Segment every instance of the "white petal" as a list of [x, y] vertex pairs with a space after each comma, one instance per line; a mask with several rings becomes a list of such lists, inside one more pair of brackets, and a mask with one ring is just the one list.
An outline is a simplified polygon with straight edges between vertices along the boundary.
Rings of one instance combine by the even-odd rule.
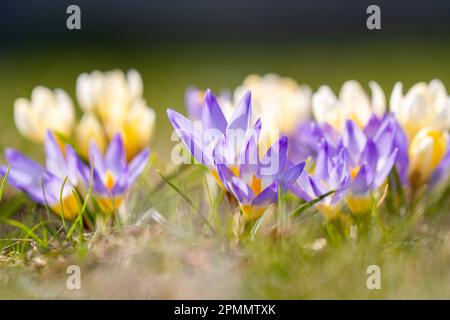
[[135, 99], [141, 97], [143, 94], [143, 81], [141, 76], [138, 71], [134, 69], [130, 69], [127, 73], [127, 77], [128, 85], [131, 95], [132, 98]]
[[372, 111], [379, 117], [383, 116], [386, 110], [386, 100], [385, 95], [382, 89], [377, 82], [373, 81], [371, 81], [368, 83], [372, 93], [371, 95], [371, 99]]
[[34, 130], [32, 121], [30, 121], [30, 105], [29, 101], [24, 98], [20, 98], [15, 101], [14, 106], [14, 118], [16, 126], [19, 132], [26, 137], [32, 136]]
[[312, 99], [312, 111], [315, 118], [319, 122], [325, 122], [326, 117], [328, 112], [337, 107], [337, 98], [329, 86], [323, 85], [313, 94]]

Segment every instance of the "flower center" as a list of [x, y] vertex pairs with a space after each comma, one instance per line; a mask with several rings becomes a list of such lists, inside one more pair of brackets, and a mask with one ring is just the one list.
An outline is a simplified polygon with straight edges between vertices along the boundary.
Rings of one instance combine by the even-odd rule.
[[353, 181], [355, 179], [360, 170], [360, 166], [359, 165], [354, 168], [350, 170], [350, 174]]
[[261, 186], [261, 179], [256, 177], [254, 174], [252, 177], [251, 188], [255, 194], [256, 195], [258, 195], [261, 191], [262, 187]]
[[113, 187], [114, 187], [115, 183], [115, 179], [113, 173], [109, 170], [107, 170], [105, 174], [105, 177], [104, 182], [106, 187], [110, 192]]

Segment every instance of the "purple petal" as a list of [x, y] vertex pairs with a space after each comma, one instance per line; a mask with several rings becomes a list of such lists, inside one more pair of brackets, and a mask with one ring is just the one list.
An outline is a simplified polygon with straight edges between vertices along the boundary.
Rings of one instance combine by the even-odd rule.
[[202, 117], [202, 107], [203, 105], [202, 92], [196, 88], [192, 87], [191, 87], [186, 90], [185, 95], [185, 104], [188, 114], [191, 119], [201, 121]]
[[373, 172], [367, 163], [364, 163], [361, 167], [358, 173], [353, 181], [352, 180], [349, 186], [349, 190], [354, 194], [364, 194], [368, 192], [370, 188], [374, 178], [373, 176]]
[[448, 146], [446, 154], [444, 158], [435, 170], [432, 175], [430, 179], [430, 186], [432, 187], [439, 183], [441, 181], [447, 178], [448, 178], [450, 165], [450, 145]]
[[[288, 142], [288, 138], [286, 136], [282, 136], [279, 140], [270, 147], [266, 154], [261, 161], [260, 172], [260, 176], [263, 177], [276, 178], [279, 174], [285, 167], [287, 159]], [[267, 185], [272, 183], [270, 181]]]
[[302, 171], [302, 172], [297, 180], [291, 185], [289, 189], [297, 196], [306, 201], [310, 201], [314, 199], [315, 195], [310, 182], [309, 177], [306, 171]]
[[384, 163], [378, 164], [377, 170], [375, 175], [374, 188], [377, 188], [383, 184], [390, 172], [394, 164], [397, 154], [398, 150], [396, 147], [393, 152], [384, 160]]
[[[32, 171], [26, 172], [22, 172], [11, 167], [8, 177], [7, 182], [14, 187], [28, 194], [32, 199], [38, 203], [43, 204], [45, 203], [42, 191], [42, 178], [43, 172]], [[2, 178], [5, 177], [9, 167], [4, 166], [0, 166], [0, 175]]]
[[241, 153], [238, 160], [240, 168], [239, 174], [242, 179], [249, 182], [253, 175], [259, 176], [259, 158], [258, 151], [257, 140], [253, 135], [248, 141], [243, 153]]
[[67, 165], [66, 160], [56, 139], [54, 135], [51, 131], [47, 130], [45, 138], [46, 167], [47, 169], [55, 175], [63, 179], [69, 174]]
[[378, 157], [385, 158], [392, 152], [393, 148], [394, 140], [396, 133], [396, 124], [393, 118], [389, 117], [386, 117], [374, 137], [374, 141], [377, 148], [378, 153]]
[[102, 177], [96, 169], [93, 170], [93, 175], [92, 188], [95, 194], [96, 193], [102, 195], [109, 195], [110, 193], [108, 189], [106, 187], [103, 180], [102, 181]]
[[315, 176], [316, 176], [320, 179], [327, 181], [329, 177], [329, 167], [328, 169], [330, 153], [329, 152], [329, 148], [327, 142], [323, 139], [320, 144], [319, 146], [319, 150], [314, 170]]
[[366, 138], [364, 134], [358, 126], [351, 120], [346, 120], [345, 126], [342, 138], [342, 142], [344, 147], [348, 150], [350, 156], [353, 163], [354, 164], [358, 163], [359, 158], [362, 151], [366, 143]]
[[379, 158], [377, 146], [371, 139], [368, 139], [365, 147], [363, 151], [361, 156], [360, 163], [367, 163], [367, 164], [372, 172], [375, 172], [377, 169], [377, 163]]
[[308, 177], [309, 183], [314, 194], [314, 198], [317, 197], [318, 197], [326, 193], [327, 191], [315, 177], [310, 176]]
[[96, 171], [102, 176], [104, 176], [106, 169], [103, 157], [96, 143], [95, 142], [91, 142], [90, 147], [90, 163], [91, 167], [95, 168]]
[[378, 130], [379, 129], [382, 122], [375, 114], [371, 114], [373, 115], [369, 118], [369, 120], [364, 129], [364, 132], [366, 136], [373, 139]]
[[273, 183], [263, 190], [262, 190], [260, 194], [254, 198], [252, 202], [252, 206], [261, 206], [265, 207], [268, 206], [277, 201], [278, 197], [278, 181], [274, 181]]
[[116, 134], [111, 141], [105, 154], [104, 160], [105, 168], [111, 170], [115, 175], [119, 175], [123, 169], [126, 165], [126, 155], [123, 140], [120, 134]]
[[233, 177], [237, 177], [235, 175], [226, 165], [222, 164], [217, 164], [216, 167], [218, 175], [219, 178], [224, 186], [228, 191], [232, 192], [231, 181]]
[[231, 191], [238, 201], [242, 204], [249, 204], [255, 196], [253, 190], [242, 180], [236, 177], [232, 177], [230, 182]]
[[245, 132], [247, 131], [250, 125], [251, 115], [251, 96], [250, 91], [247, 91], [242, 98], [238, 104], [236, 108], [230, 119], [227, 127], [227, 131], [230, 130], [241, 130]]
[[[59, 205], [60, 201], [61, 193], [62, 190], [62, 199], [72, 193], [73, 186], [68, 181], [64, 185], [64, 180], [61, 179], [48, 172], [43, 175], [42, 183], [43, 187], [41, 189], [41, 193], [45, 193], [45, 199], [47, 204], [51, 206], [55, 205]], [[63, 190], [63, 185], [65, 186]]]
[[147, 164], [149, 158], [150, 152], [151, 151], [147, 148], [146, 148], [133, 158], [131, 162], [129, 163], [128, 167], [127, 180], [127, 184], [126, 182], [127, 187], [130, 187], [144, 170]]
[[205, 98], [204, 103], [202, 116], [203, 130], [213, 129], [217, 129], [224, 134], [226, 133], [227, 123], [226, 119], [217, 101], [216, 97], [212, 94], [210, 90], [208, 89], [205, 94]]
[[179, 113], [171, 109], [167, 109], [167, 113], [169, 120], [176, 131], [177, 130], [182, 129], [188, 132], [193, 133], [194, 133], [194, 127], [191, 121]]
[[213, 157], [213, 153], [216, 143], [213, 141], [206, 145], [204, 145], [202, 141], [189, 132], [181, 129], [179, 131], [179, 135], [181, 139], [189, 151], [194, 157], [198, 162], [207, 166], [211, 166], [214, 165]]

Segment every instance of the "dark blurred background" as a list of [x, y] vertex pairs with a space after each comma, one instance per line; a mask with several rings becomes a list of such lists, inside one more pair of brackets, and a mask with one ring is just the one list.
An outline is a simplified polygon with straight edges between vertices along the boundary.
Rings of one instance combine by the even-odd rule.
[[[247, 74], [273, 72], [292, 77], [301, 83], [308, 83], [315, 89], [322, 84], [328, 84], [336, 91], [345, 80], [356, 79], [366, 85], [369, 80], [379, 81], [388, 96], [396, 80], [403, 81], [407, 87], [418, 81], [440, 78], [450, 86], [450, 0], [411, 1], [319, 0], [312, 1], [292, 0], [233, 0], [221, 1], [193, 0], [189, 1], [177, 0], [154, 1], [134, 0], [67, 1], [63, 0], [1, 0], [0, 5], [0, 102], [2, 135], [0, 135], [0, 148], [13, 143], [20, 147], [29, 147], [31, 153], [34, 147], [19, 137], [13, 123], [12, 110], [14, 100], [20, 96], [28, 96], [35, 85], [64, 88], [75, 100], [75, 82], [79, 73], [97, 70], [137, 68], [143, 76], [147, 101], [157, 112], [157, 128], [153, 145], [165, 157], [169, 140], [168, 131], [170, 127], [165, 115], [165, 109], [170, 106], [182, 111], [184, 89], [193, 84], [218, 90], [238, 86]], [[71, 31], [66, 28], [66, 7], [75, 3], [81, 7], [81, 31]], [[381, 7], [381, 30], [370, 31], [366, 27], [366, 9], [372, 3]]]
[[[228, 0], [224, 1], [204, 0], [166, 0], [162, 1], [128, 0], [84, 0], [80, 1], [52, 0], [2, 0], [0, 16], [0, 38], [3, 45], [28, 45], [32, 43], [47, 44], [56, 42], [103, 45], [107, 45], [112, 41], [130, 44], [149, 45], [154, 41], [226, 41], [238, 39], [248, 41], [278, 41], [283, 40], [300, 41], [305, 37], [365, 36], [374, 38], [365, 27], [366, 9], [370, 4], [378, 4], [382, 10], [382, 34], [393, 36], [403, 33], [411, 34], [422, 33], [447, 33], [450, 25], [450, 0], [412, 0], [382, 1], [348, 0], [343, 1], [331, 0], [304, 1], [300, 0]], [[66, 8], [71, 4], [78, 4], [82, 11], [82, 32], [70, 32], [65, 28]]]

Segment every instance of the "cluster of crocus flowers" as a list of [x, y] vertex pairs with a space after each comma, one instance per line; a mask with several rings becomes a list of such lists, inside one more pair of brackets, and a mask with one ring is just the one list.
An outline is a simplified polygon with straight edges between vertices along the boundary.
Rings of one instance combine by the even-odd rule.
[[7, 175], [9, 184], [22, 191], [38, 204], [48, 207], [52, 212], [59, 216], [63, 216], [65, 220], [72, 220], [80, 214], [82, 209], [81, 199], [85, 197], [88, 191], [92, 186], [92, 193], [103, 212], [109, 214], [118, 209], [126, 192], [142, 172], [147, 162], [149, 155], [148, 148], [143, 151], [128, 163], [126, 159], [122, 138], [119, 134], [113, 139], [104, 156], [100, 153], [97, 145], [92, 141], [90, 156], [90, 165], [85, 164], [70, 144], [61, 144], [53, 132], [48, 130], [44, 139], [46, 160], [44, 166], [38, 163], [14, 149], [5, 149], [5, 158], [9, 165], [0, 167], [0, 176], [4, 177]]
[[282, 137], [260, 158], [259, 142], [262, 124], [259, 118], [251, 126], [251, 97], [250, 92], [245, 92], [229, 119], [224, 115], [216, 97], [208, 89], [203, 100], [201, 123], [194, 123], [172, 109], [167, 109], [168, 117], [184, 144], [197, 161], [207, 167], [222, 188], [234, 196], [247, 219], [252, 220], [261, 216], [270, 205], [278, 200], [279, 189], [284, 193], [300, 174], [303, 169], [304, 163], [300, 163], [295, 165], [289, 162], [287, 157], [288, 145], [287, 137]]
[[90, 144], [94, 141], [102, 152], [118, 132], [123, 136], [127, 158], [129, 161], [148, 146], [152, 135], [155, 121], [155, 115], [154, 110], [148, 107], [143, 96], [143, 83], [140, 74], [135, 70], [131, 69], [125, 74], [119, 70], [103, 72], [98, 71], [82, 74], [78, 77], [76, 85], [76, 92], [78, 103], [83, 113], [79, 122], [76, 122], [74, 105], [68, 94], [61, 89], [51, 90], [41, 86], [35, 88], [32, 92], [30, 100], [23, 98], [17, 99], [14, 106], [14, 115], [16, 126], [22, 135], [36, 142], [44, 142], [45, 133], [48, 129], [54, 132], [60, 141], [71, 141], [74, 147], [84, 159], [88, 159]]
[[[388, 103], [384, 92], [375, 81], [368, 82], [371, 90], [370, 96], [357, 81], [351, 80], [344, 83], [337, 97], [328, 86], [322, 86], [314, 93], [290, 79], [272, 75], [260, 76], [252, 75], [245, 79], [243, 84], [235, 90], [235, 98], [242, 97], [246, 89], [252, 91], [253, 121], [263, 128], [247, 126], [246, 130], [252, 128], [254, 132], [244, 134], [238, 149], [232, 147], [226, 138], [219, 136], [211, 140], [206, 148], [204, 144], [193, 143], [194, 139], [186, 139], [184, 130], [180, 130], [180, 122], [173, 118], [173, 111], [169, 111], [169, 117], [181, 138], [191, 151], [209, 153], [209, 166], [221, 185], [240, 202], [243, 213], [250, 219], [260, 216], [268, 206], [258, 206], [262, 197], [270, 194], [272, 204], [277, 201], [277, 196], [267, 182], [278, 184], [283, 180], [285, 188], [306, 201], [310, 201], [329, 192], [333, 194], [319, 201], [316, 206], [326, 217], [333, 219], [346, 210], [356, 213], [367, 212], [379, 200], [387, 182], [393, 188], [409, 186], [413, 190], [425, 184], [434, 184], [448, 176], [450, 158], [448, 130], [450, 126], [450, 101], [444, 85], [438, 80], [417, 84], [403, 97], [401, 84], [396, 84]], [[278, 139], [268, 139], [276, 145], [289, 145], [288, 150], [280, 152], [286, 157], [288, 165], [279, 172], [276, 179], [259, 179], [258, 165], [243, 166], [240, 154], [257, 148], [258, 164], [267, 149], [267, 134], [269, 129], [278, 130]], [[208, 97], [190, 90], [186, 105], [189, 110], [197, 110], [196, 120], [202, 122], [209, 117], [199, 116], [209, 108]], [[306, 159], [307, 165], [293, 180], [287, 178], [290, 167]], [[224, 96], [225, 106], [220, 114], [230, 115], [237, 107], [230, 106], [231, 99]], [[395, 167], [402, 186], [397, 185], [396, 180], [387, 178]], [[223, 157], [223, 150], [227, 150], [231, 156]]]

